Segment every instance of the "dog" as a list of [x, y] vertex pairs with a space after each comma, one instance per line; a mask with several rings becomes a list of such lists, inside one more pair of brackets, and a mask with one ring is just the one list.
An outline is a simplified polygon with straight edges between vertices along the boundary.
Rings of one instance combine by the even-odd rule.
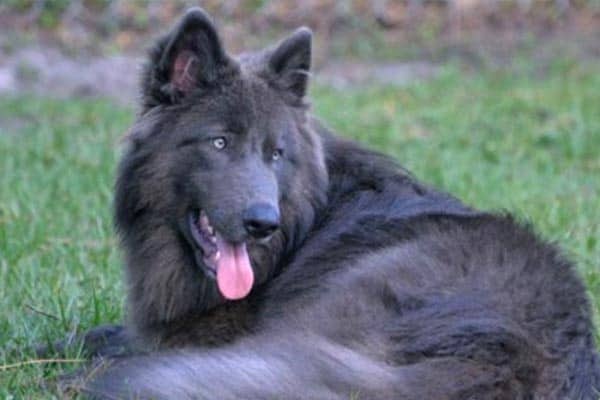
[[508, 215], [480, 212], [421, 182], [388, 157], [337, 136], [310, 114], [306, 94], [311, 68], [311, 30], [302, 27], [273, 47], [234, 57], [225, 52], [214, 24], [202, 9], [190, 9], [151, 52], [142, 77], [142, 109], [127, 139], [127, 147], [116, 176], [115, 219], [125, 256], [128, 297], [128, 324], [110, 337], [126, 338], [142, 352], [108, 362], [85, 381], [81, 390], [94, 398], [195, 399], [599, 399], [600, 364], [593, 337], [594, 329], [585, 288], [573, 265], [557, 247], [538, 238], [532, 229]]

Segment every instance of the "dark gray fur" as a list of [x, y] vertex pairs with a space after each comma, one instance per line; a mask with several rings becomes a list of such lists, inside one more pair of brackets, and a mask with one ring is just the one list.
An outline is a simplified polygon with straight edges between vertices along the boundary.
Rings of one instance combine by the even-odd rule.
[[[188, 12], [173, 32], [157, 43], [143, 76], [143, 109], [129, 136], [129, 147], [120, 165], [116, 189], [116, 220], [125, 252], [129, 293], [129, 333], [144, 350], [159, 348], [158, 352], [115, 360], [85, 383], [85, 392], [98, 398], [212, 399], [598, 399], [600, 367], [594, 344], [590, 309], [584, 287], [571, 264], [556, 247], [539, 239], [530, 229], [507, 216], [476, 212], [449, 196], [421, 184], [391, 160], [333, 135], [307, 114], [305, 94], [310, 65], [310, 31], [303, 28], [271, 50], [232, 58], [222, 48], [213, 25], [201, 9]], [[194, 257], [181, 223], [191, 206], [205, 209], [217, 229], [233, 241], [247, 240], [239, 221], [241, 210], [256, 199], [277, 204], [282, 214], [282, 229], [266, 242], [248, 242], [257, 281], [252, 293], [243, 301], [225, 302]], [[181, 50], [195, 55], [187, 77], [173, 76], [173, 62]], [[224, 131], [232, 144], [226, 153], [217, 154], [205, 143], [209, 136]], [[275, 165], [267, 159], [274, 145], [284, 148], [284, 157]]]

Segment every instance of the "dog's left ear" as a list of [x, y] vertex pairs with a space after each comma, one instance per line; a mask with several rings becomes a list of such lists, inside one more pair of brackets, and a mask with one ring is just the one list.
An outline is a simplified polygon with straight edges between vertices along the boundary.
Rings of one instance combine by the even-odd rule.
[[305, 96], [307, 89], [310, 72], [311, 62], [312, 32], [308, 27], [302, 27], [297, 30], [290, 36], [282, 41], [268, 56], [268, 68], [271, 82], [279, 89], [286, 91], [300, 100]]

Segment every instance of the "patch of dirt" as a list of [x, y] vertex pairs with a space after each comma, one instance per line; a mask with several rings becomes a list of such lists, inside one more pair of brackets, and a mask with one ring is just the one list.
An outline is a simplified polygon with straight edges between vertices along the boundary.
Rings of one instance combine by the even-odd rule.
[[323, 66], [320, 70], [315, 73], [315, 78], [318, 83], [339, 88], [372, 83], [396, 86], [401, 86], [409, 84], [417, 80], [429, 79], [436, 76], [440, 70], [440, 65], [425, 61], [403, 62], [372, 63], [360, 62], [351, 62], [333, 61]]
[[33, 93], [51, 97], [65, 98], [70, 97], [106, 97], [125, 105], [132, 104], [135, 99], [141, 59], [134, 56], [117, 56], [86, 58], [73, 58], [65, 55], [59, 50], [55, 48], [43, 48], [30, 47], [3, 56], [0, 65], [0, 93]]

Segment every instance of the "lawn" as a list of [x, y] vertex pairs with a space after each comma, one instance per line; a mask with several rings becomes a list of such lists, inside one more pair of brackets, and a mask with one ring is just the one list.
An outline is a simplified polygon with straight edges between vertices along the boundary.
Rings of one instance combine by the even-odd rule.
[[[361, 87], [343, 91], [320, 87], [312, 89], [314, 111], [335, 130], [393, 155], [423, 180], [451, 192], [472, 205], [488, 210], [511, 210], [525, 220], [531, 221], [543, 236], [558, 243], [575, 260], [588, 285], [597, 321], [600, 297], [600, 65], [561, 62], [544, 71], [524, 67], [514, 71], [487, 70], [463, 72], [458, 65], [446, 66], [437, 78], [400, 88], [382, 87]], [[65, 101], [26, 97], [0, 98], [0, 296], [2, 303], [0, 323], [0, 393], [1, 398], [49, 398], [42, 385], [45, 380], [77, 367], [73, 364], [42, 364], [6, 366], [34, 358], [26, 349], [34, 343], [56, 340], [102, 323], [119, 321], [122, 315], [124, 292], [121, 280], [120, 258], [111, 220], [112, 187], [120, 139], [132, 121], [132, 111], [98, 99]], [[79, 357], [75, 348], [69, 356]]]

